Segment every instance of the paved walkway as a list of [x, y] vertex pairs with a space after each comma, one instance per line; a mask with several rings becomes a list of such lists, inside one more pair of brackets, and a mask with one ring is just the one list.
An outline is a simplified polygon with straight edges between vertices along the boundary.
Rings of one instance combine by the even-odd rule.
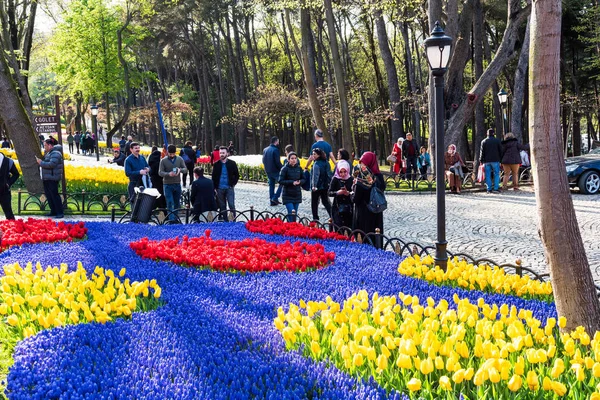
[[[519, 258], [523, 260], [523, 265], [532, 267], [537, 271], [546, 271], [545, 257], [542, 244], [537, 232], [537, 213], [535, 197], [530, 187], [518, 192], [510, 191], [495, 196], [480, 192], [446, 196], [447, 237], [449, 250], [464, 252], [480, 258], [490, 258], [498, 262], [513, 262]], [[432, 194], [414, 194], [391, 194], [387, 196], [388, 208], [384, 214], [384, 224], [385, 234], [425, 244], [433, 244], [436, 238], [436, 196]], [[591, 196], [572, 194], [575, 208], [585, 247], [596, 281], [600, 283], [600, 195]], [[285, 212], [285, 206], [270, 207], [268, 200], [268, 187], [264, 185], [241, 183], [236, 188], [236, 209], [241, 210], [249, 209], [252, 204], [257, 210], [278, 210]], [[298, 212], [302, 216], [311, 217], [309, 192], [303, 192], [303, 201]], [[322, 205], [320, 211], [320, 220], [325, 221], [327, 216]]]

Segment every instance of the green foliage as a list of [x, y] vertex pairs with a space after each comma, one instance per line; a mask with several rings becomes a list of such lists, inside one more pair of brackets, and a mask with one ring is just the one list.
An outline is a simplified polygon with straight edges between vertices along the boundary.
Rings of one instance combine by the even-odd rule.
[[75, 0], [69, 6], [63, 17], [64, 21], [57, 26], [49, 44], [51, 49], [49, 53], [50, 68], [56, 75], [57, 82], [67, 94], [73, 95], [78, 91], [84, 92], [84, 97], [89, 96], [99, 99], [104, 93], [118, 93], [124, 89], [123, 73], [117, 57], [117, 31], [123, 26], [115, 9], [111, 9], [101, 0]]

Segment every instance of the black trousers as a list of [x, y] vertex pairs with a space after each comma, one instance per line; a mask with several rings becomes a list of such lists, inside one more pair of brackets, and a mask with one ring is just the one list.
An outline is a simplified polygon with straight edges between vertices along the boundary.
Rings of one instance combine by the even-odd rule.
[[11, 194], [10, 189], [5, 189], [4, 193], [0, 194], [0, 205], [4, 213], [7, 220], [13, 220], [16, 218], [15, 217], [12, 210], [11, 198]]
[[327, 193], [327, 189], [319, 189], [321, 190], [311, 191], [311, 207], [313, 216], [313, 220], [319, 220], [318, 212], [318, 208], [319, 200], [320, 199], [325, 207], [328, 214], [331, 218], [331, 205]]
[[51, 215], [64, 215], [64, 212], [61, 198], [60, 198], [58, 189], [59, 181], [49, 180], [44, 180], [43, 183], [44, 188], [44, 192], [47, 198], [49, 207], [50, 207]]
[[182, 180], [183, 182], [183, 187], [186, 187], [186, 183], [188, 175], [189, 175], [190, 179], [189, 180], [190, 187], [191, 186], [193, 182], [194, 174], [193, 176], [194, 163], [185, 163], [188, 173], [183, 174]]

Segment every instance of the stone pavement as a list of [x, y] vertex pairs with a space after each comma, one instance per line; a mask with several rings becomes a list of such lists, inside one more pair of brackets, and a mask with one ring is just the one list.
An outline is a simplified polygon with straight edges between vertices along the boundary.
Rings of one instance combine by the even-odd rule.
[[[489, 258], [497, 262], [507, 262], [514, 263], [519, 257], [523, 262], [523, 266], [532, 267], [537, 271], [547, 272], [543, 247], [537, 232], [537, 213], [535, 197], [531, 187], [518, 192], [511, 191], [488, 195], [484, 192], [468, 193], [446, 196], [446, 225], [448, 249], [454, 252], [465, 252], [477, 258]], [[386, 235], [424, 244], [434, 244], [436, 237], [436, 194], [410, 194], [387, 194], [388, 208], [384, 213], [384, 229]], [[600, 195], [590, 196], [573, 194], [573, 200], [586, 251], [596, 282], [600, 283]], [[285, 212], [285, 207], [281, 205], [274, 207], [269, 206], [268, 195], [268, 185], [241, 183], [236, 186], [236, 209], [245, 210], [252, 206], [257, 210], [264, 210]], [[312, 216], [310, 209], [310, 193], [303, 191], [303, 201], [299, 209], [299, 215], [308, 217]], [[320, 221], [326, 221], [327, 217], [324, 208], [320, 205]]]

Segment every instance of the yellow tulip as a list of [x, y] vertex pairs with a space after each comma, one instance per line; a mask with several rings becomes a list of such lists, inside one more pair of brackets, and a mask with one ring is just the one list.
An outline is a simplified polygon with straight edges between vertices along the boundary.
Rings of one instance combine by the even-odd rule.
[[17, 316], [18, 315], [12, 314], [7, 318], [7, 323], [12, 326], [15, 326], [19, 324], [19, 320]]
[[354, 366], [359, 367], [363, 365], [364, 361], [363, 355], [360, 353], [358, 353], [354, 355], [353, 360], [353, 364]]
[[538, 389], [539, 387], [539, 382], [538, 377], [535, 371], [529, 371], [527, 374], [527, 379], [526, 377], [527, 384], [530, 390], [534, 391]]
[[544, 376], [542, 382], [542, 386], [543, 390], [548, 391], [552, 390], [552, 381], [546, 376]]
[[380, 354], [377, 358], [376, 364], [379, 370], [382, 371], [386, 370], [388, 366], [388, 357], [382, 354]]
[[412, 362], [411, 357], [405, 354], [399, 354], [398, 358], [396, 362], [396, 366], [400, 368], [407, 369], [412, 369]]
[[599, 392], [595, 392], [590, 395], [589, 400], [600, 400], [600, 394]]
[[439, 380], [439, 385], [442, 389], [447, 390], [452, 390], [452, 385], [450, 379], [446, 376], [442, 376]]
[[565, 327], [567, 322], [565, 317], [564, 316], [560, 316], [558, 321], [558, 325], [561, 329]]
[[417, 391], [421, 389], [421, 382], [420, 380], [416, 378], [412, 378], [407, 384], [407, 388], [412, 392]]
[[311, 344], [311, 350], [315, 355], [319, 355], [321, 351], [321, 348], [318, 342], [314, 341], [312, 341]]
[[522, 384], [522, 380], [521, 376], [517, 375], [513, 375], [509, 381], [507, 386], [512, 392], [516, 392], [521, 389]]
[[583, 381], [585, 378], [585, 371], [582, 365], [577, 363], [573, 364], [572, 363], [571, 369], [573, 369], [575, 373], [576, 379], [579, 381]]
[[[557, 358], [554, 363], [553, 367], [551, 371], [551, 377], [555, 379], [556, 379], [563, 373], [565, 369], [565, 365], [563, 359], [559, 358]], [[598, 372], [600, 375], [600, 363], [598, 363]]]

